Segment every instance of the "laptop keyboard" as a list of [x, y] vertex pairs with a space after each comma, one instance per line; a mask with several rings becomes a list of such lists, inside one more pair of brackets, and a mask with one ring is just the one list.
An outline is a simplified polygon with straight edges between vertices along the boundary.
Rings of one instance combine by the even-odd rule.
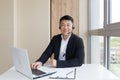
[[46, 73], [40, 70], [34, 69], [32, 69], [32, 73], [35, 75], [39, 75], [46, 74]]

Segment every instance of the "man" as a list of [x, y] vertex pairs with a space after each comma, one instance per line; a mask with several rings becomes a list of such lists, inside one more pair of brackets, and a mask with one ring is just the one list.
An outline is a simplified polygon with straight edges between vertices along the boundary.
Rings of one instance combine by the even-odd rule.
[[49, 64], [52, 67], [59, 67], [61, 68], [66, 67], [70, 67], [81, 66], [84, 62], [84, 46], [82, 38], [79, 37], [72, 32], [74, 29], [74, 21], [72, 17], [68, 15], [64, 15], [66, 16], [61, 17], [59, 23], [59, 28], [61, 32], [61, 34], [55, 35], [51, 40], [48, 46], [39, 59], [35, 62], [31, 64], [31, 68], [34, 69], [35, 69], [42, 66], [51, 56], [54, 52], [54, 59], [50, 59]]

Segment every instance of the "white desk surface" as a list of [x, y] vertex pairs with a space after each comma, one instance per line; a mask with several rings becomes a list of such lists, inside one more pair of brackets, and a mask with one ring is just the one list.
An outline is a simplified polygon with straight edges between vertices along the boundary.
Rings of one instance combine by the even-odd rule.
[[[120, 79], [111, 72], [102, 66], [103, 65], [97, 64], [84, 64], [80, 67], [76, 67], [76, 79], [74, 80], [120, 80]], [[12, 68], [5, 72], [0, 76], [1, 77], [0, 80], [30, 80], [30, 79], [15, 71], [14, 67], [12, 67]], [[42, 78], [36, 79], [35, 80], [55, 80], [57, 79], [50, 79], [49, 78], [49, 76], [47, 76]], [[67, 80], [69, 79], [62, 79], [61, 80]], [[59, 80], [60, 80], [61, 79], [59, 79], [56, 80]], [[63, 72], [64, 74], [64, 71]]]

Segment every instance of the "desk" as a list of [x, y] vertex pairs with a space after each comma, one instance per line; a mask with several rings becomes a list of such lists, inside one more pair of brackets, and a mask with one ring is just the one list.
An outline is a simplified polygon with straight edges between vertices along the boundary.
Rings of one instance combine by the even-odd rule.
[[[84, 64], [80, 67], [76, 67], [76, 79], [74, 80], [120, 80], [120, 79], [111, 72], [102, 66], [103, 65], [97, 64]], [[14, 67], [10, 69], [1, 75], [1, 80], [31, 80], [21, 74], [15, 71]], [[55, 79], [49, 79], [49, 76], [48, 76], [41, 78], [35, 80], [57, 80]]]

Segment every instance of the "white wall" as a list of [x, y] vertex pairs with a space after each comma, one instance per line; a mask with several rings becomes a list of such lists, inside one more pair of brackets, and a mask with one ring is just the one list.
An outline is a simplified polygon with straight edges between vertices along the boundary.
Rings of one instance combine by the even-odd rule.
[[49, 0], [17, 0], [16, 5], [17, 8], [15, 9], [16, 13], [15, 14], [15, 18], [17, 21], [15, 25], [17, 31], [17, 35], [15, 35], [15, 41], [17, 41], [17, 42], [16, 46], [24, 48], [27, 48], [29, 52], [31, 59], [32, 57], [31, 61], [33, 61], [37, 59], [42, 53], [46, 47], [49, 41], [50, 37], [50, 4]]
[[48, 0], [0, 0], [0, 60], [0, 73], [4, 72], [12, 66], [12, 59], [10, 53], [9, 47], [12, 46], [21, 47], [19, 48], [24, 48], [28, 49], [30, 60], [32, 62], [36, 60], [42, 53], [48, 44], [49, 43], [50, 35], [50, 1]]
[[10, 57], [11, 57], [10, 54], [9, 50], [9, 46], [13, 44], [13, 0], [0, 0], [0, 73], [7, 69], [7, 68], [11, 66], [12, 65], [8, 65], [11, 64], [11, 60], [12, 61]]
[[88, 0], [79, 0], [79, 36], [82, 37], [83, 41], [84, 41], [85, 53], [85, 63], [87, 63], [88, 62], [87, 57], [88, 53], [87, 55], [88, 51], [87, 53], [88, 47], [87, 43], [88, 45]]

